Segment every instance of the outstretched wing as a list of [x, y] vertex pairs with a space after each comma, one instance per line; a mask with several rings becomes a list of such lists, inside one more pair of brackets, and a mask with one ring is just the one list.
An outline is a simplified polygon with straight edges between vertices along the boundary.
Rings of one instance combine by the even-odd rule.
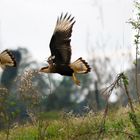
[[70, 39], [72, 32], [72, 28], [75, 22], [74, 20], [73, 22], [74, 18], [73, 16], [72, 18], [70, 14], [69, 16], [67, 12], [65, 15], [61, 14], [61, 15], [62, 16], [58, 17], [55, 29], [52, 37], [50, 43], [51, 56], [53, 57], [53, 63], [58, 64], [68, 64], [70, 63], [71, 55], [71, 44], [70, 46], [71, 39]]
[[0, 54], [0, 67], [5, 68], [7, 66], [11, 66], [15, 67], [16, 66], [16, 62], [15, 58], [11, 52], [12, 51], [6, 50], [1, 53]]

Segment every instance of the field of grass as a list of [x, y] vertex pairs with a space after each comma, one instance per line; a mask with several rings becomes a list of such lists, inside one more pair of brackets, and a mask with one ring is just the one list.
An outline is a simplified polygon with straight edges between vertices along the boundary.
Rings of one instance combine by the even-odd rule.
[[[106, 110], [99, 113], [96, 113], [90, 112], [81, 117], [82, 116], [75, 116], [71, 113], [64, 114], [62, 113], [58, 115], [60, 115], [58, 119], [52, 119], [52, 120], [46, 117], [45, 119], [36, 119], [34, 122], [25, 124], [26, 125], [20, 125], [16, 124], [10, 131], [10, 133], [8, 137], [9, 140], [92, 140], [96, 139], [113, 140], [127, 140], [125, 139], [139, 140], [140, 138], [140, 112], [139, 110], [140, 106], [139, 105], [135, 106], [135, 113], [131, 112], [129, 107], [123, 108], [125, 107], [119, 107], [121, 108], [114, 111], [114, 110], [107, 108], [109, 109], [105, 117]], [[6, 140], [6, 135], [5, 131], [1, 131], [0, 134], [0, 140]]]

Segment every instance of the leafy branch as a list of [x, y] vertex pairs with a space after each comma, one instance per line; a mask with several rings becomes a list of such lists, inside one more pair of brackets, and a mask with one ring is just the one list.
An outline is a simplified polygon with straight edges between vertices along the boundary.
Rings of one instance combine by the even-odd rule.
[[136, 16], [136, 18], [134, 19], [130, 19], [129, 22], [132, 26], [135, 32], [134, 39], [134, 43], [136, 48], [135, 59], [136, 59], [134, 65], [135, 63], [135, 73], [136, 87], [136, 91], [139, 103], [140, 103], [140, 98], [139, 100], [140, 94], [138, 88], [138, 57], [140, 54], [139, 50], [140, 38], [140, 3], [136, 1], [135, 4], [135, 8], [137, 9], [135, 9], [137, 13]]

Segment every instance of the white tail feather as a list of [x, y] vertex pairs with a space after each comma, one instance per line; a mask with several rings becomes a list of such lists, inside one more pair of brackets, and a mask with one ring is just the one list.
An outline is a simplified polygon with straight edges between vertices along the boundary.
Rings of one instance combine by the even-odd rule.
[[74, 62], [71, 64], [70, 63], [70, 67], [74, 70], [74, 72], [78, 73], [82, 73], [80, 74], [85, 73], [86, 73], [90, 72], [90, 68], [91, 69], [86, 61], [81, 58], [78, 59]]

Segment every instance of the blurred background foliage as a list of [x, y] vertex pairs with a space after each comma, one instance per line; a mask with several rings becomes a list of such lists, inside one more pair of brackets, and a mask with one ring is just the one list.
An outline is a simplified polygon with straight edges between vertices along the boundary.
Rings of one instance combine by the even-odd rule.
[[[40, 66], [32, 57], [29, 51], [26, 48], [20, 47], [16, 50], [12, 50], [12, 51], [16, 58], [17, 62], [17, 68], [9, 68], [4, 69], [1, 75], [1, 84], [0, 91], [1, 89], [0, 97], [1, 103], [0, 111], [1, 117], [0, 122], [2, 128], [5, 127], [10, 123], [19, 121], [18, 122], [22, 123], [26, 120], [30, 120], [30, 114], [32, 113], [35, 115], [42, 114], [44, 117], [57, 118], [60, 112], [72, 112], [81, 115], [85, 113], [90, 110], [96, 112], [101, 110], [105, 108], [106, 100], [107, 95], [102, 94], [103, 89], [107, 86], [114, 80], [113, 75], [115, 72], [114, 67], [110, 63], [110, 58], [100, 59], [102, 58], [97, 58], [93, 57], [93, 59], [89, 60], [92, 70], [92, 72], [86, 75], [78, 75], [81, 82], [80, 88], [75, 85], [70, 77], [62, 77], [62, 79], [56, 77], [50, 74], [43, 74], [38, 72]], [[124, 93], [123, 89], [117, 90], [113, 93], [115, 97], [115, 102], [112, 100], [110, 100], [110, 106], [118, 106], [127, 105], [128, 101], [126, 96]], [[134, 77], [133, 72], [135, 68], [131, 67], [133, 68], [126, 71], [131, 82], [130, 87], [129, 85], [131, 95], [135, 100], [136, 97], [134, 89], [135, 81]], [[7, 118], [7, 120], [3, 119]], [[93, 55], [94, 57], [94, 50]], [[7, 123], [4, 122], [7, 121]]]

